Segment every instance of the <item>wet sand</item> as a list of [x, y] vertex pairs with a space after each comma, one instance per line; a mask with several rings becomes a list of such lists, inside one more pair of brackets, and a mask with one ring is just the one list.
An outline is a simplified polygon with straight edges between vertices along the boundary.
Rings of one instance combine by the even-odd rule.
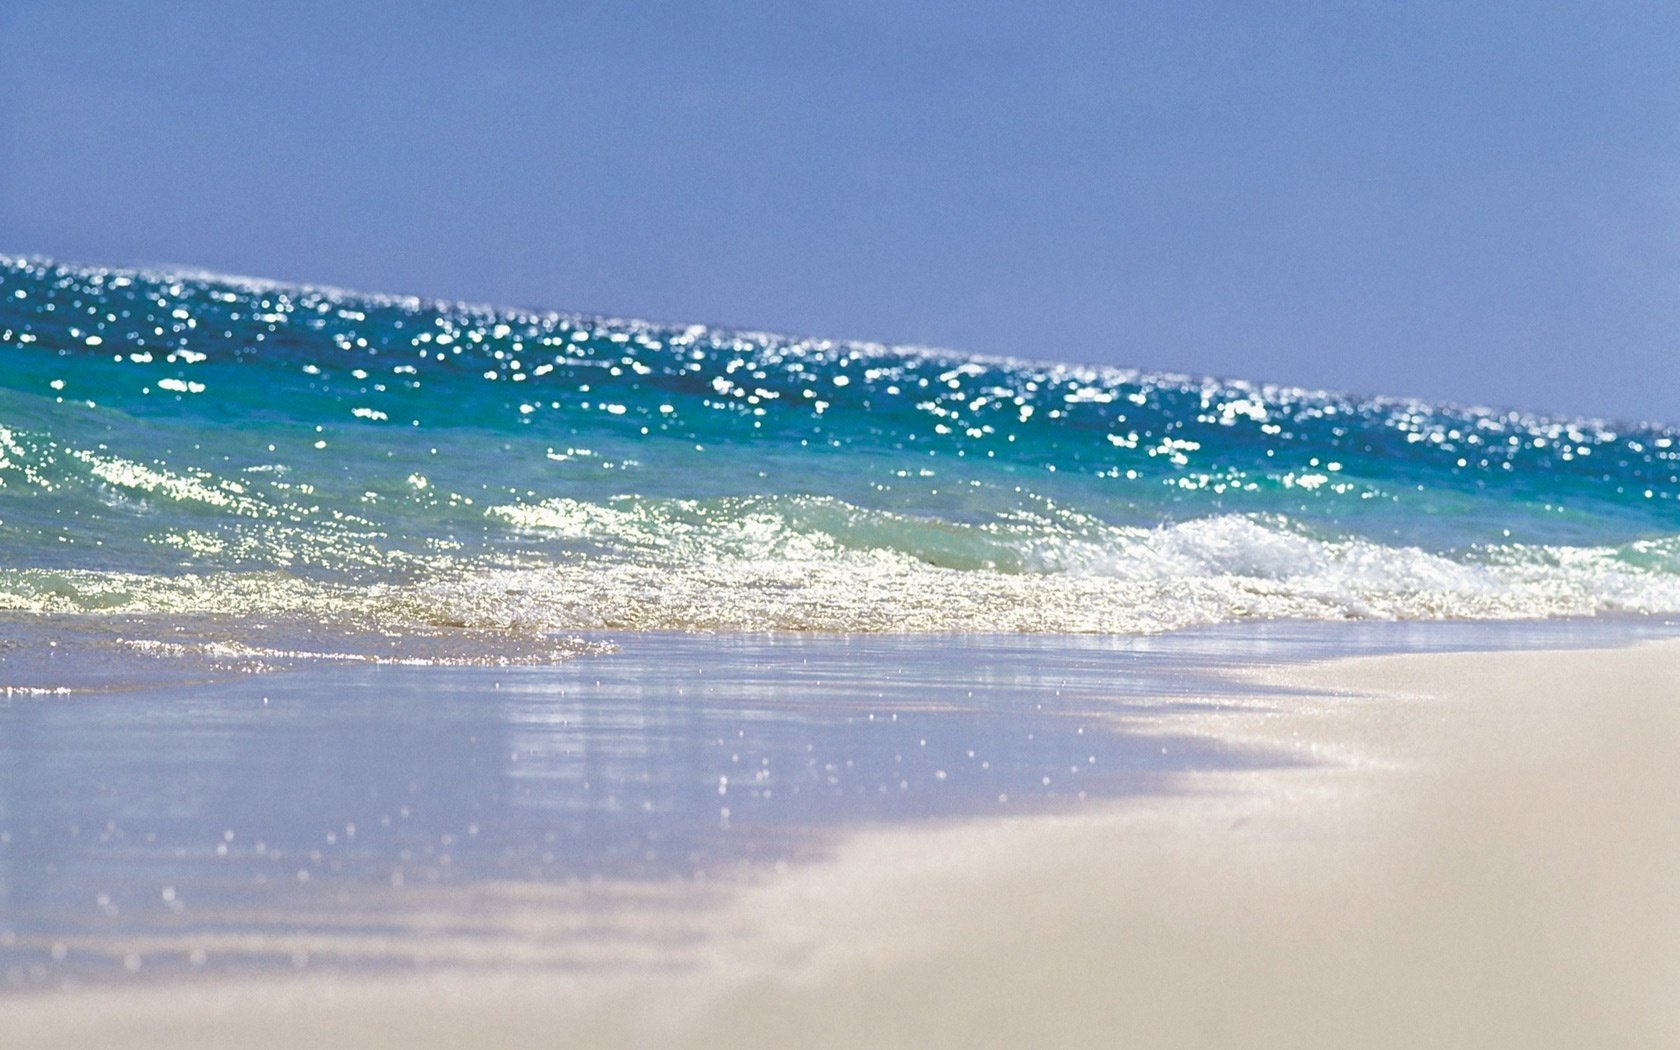
[[[1276, 671], [1293, 690], [1148, 723], [1166, 735], [1202, 735], [1311, 760], [1298, 765], [1183, 774], [1182, 791], [1123, 799], [1063, 815], [1006, 816], [848, 832], [829, 861], [790, 867], [696, 916], [678, 967], [471, 974], [438, 970], [415, 976], [231, 978], [13, 995], [0, 1002], [8, 1047], [1053, 1046], [1671, 1047], [1680, 1043], [1680, 641], [1616, 649], [1362, 657]], [[530, 922], [543, 921], [542, 901], [531, 900]]]

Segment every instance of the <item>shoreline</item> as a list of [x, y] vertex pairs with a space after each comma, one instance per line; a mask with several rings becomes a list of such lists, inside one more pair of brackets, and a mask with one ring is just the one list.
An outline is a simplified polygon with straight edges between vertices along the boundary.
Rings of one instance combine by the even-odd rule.
[[1118, 800], [1071, 813], [976, 818], [941, 825], [873, 828], [842, 834], [832, 857], [750, 885], [701, 921], [708, 935], [682, 972], [429, 974], [412, 977], [298, 977], [250, 984], [222, 981], [37, 993], [0, 1000], [0, 1024], [26, 1046], [502, 1046], [1053, 1045], [1672, 1046], [1680, 1034], [1680, 905], [1672, 894], [1680, 850], [1680, 640], [1619, 647], [1350, 657], [1256, 673], [1265, 695], [1177, 716], [1168, 729], [1313, 759], [1303, 766], [1184, 774], [1186, 791]]

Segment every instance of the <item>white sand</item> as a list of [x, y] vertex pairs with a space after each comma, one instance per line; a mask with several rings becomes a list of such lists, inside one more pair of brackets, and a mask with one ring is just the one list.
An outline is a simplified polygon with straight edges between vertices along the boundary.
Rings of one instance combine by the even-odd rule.
[[743, 893], [706, 917], [706, 946], [682, 953], [684, 972], [559, 976], [549, 973], [187, 984], [46, 994], [0, 1000], [0, 1047], [831, 1047], [1680, 1047], [1680, 642], [1618, 650], [1400, 656], [1347, 660], [1286, 672], [1292, 684], [1334, 693], [1266, 701], [1172, 726], [1236, 741], [1288, 746], [1314, 765], [1199, 777], [1182, 796], [1121, 802], [1067, 816], [994, 819], [938, 828], [899, 828], [852, 835], [833, 862], [797, 869]]

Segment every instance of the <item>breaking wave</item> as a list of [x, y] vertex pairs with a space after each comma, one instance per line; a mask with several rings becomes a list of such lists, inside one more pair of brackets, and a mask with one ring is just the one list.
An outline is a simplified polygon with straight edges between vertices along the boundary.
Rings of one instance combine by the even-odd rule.
[[[1254, 617], [1498, 618], [1680, 612], [1680, 434], [1672, 430], [1183, 377], [344, 293], [223, 278], [96, 269], [0, 258], [0, 609], [13, 616], [313, 624], [348, 637], [454, 634], [453, 660], [508, 637], [551, 639], [582, 630], [749, 630], [1147, 632]], [[539, 645], [518, 651], [546, 660], [586, 649]], [[241, 660], [277, 652], [247, 639]], [[1024, 343], [1021, 356], [1071, 352]]]

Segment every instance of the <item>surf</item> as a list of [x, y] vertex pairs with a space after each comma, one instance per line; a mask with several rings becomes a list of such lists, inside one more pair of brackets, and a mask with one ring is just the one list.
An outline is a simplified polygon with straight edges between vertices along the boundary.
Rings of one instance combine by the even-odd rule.
[[1033, 360], [1104, 349], [1035, 346], [1024, 331], [1019, 359], [357, 293], [211, 275], [98, 268], [0, 256], [0, 608], [16, 615], [314, 621], [354, 632], [478, 631], [537, 636], [584, 630], [1149, 632], [1254, 618], [1514, 618], [1680, 612], [1680, 432], [1663, 424], [1628, 424]]

